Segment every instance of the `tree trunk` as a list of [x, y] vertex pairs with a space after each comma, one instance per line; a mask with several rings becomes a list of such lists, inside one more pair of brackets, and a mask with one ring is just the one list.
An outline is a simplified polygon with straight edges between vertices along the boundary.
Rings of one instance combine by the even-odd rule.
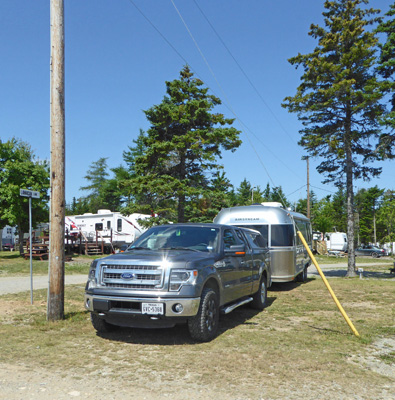
[[355, 271], [355, 261], [354, 218], [354, 204], [353, 181], [353, 168], [352, 161], [351, 138], [351, 114], [347, 121], [345, 127], [345, 142], [346, 164], [346, 178], [347, 200], [347, 226], [348, 248], [348, 267], [346, 277], [352, 277], [357, 275]]
[[178, 198], [178, 222], [180, 223], [184, 223], [185, 221], [185, 195], [180, 195]]
[[[184, 223], [185, 221], [185, 198], [184, 189], [180, 189], [184, 192], [181, 192], [183, 193], [178, 195], [178, 222], [180, 223]], [[180, 157], [180, 175], [179, 179], [181, 183], [185, 178], [186, 174], [185, 155], [186, 154], [181, 154]]]
[[24, 233], [22, 229], [18, 229], [19, 239], [19, 251], [21, 255], [24, 253], [23, 245], [24, 241]]

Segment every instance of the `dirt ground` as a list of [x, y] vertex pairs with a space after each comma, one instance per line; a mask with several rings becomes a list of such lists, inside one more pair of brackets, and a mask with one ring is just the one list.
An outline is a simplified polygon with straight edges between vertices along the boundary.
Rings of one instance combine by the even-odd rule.
[[[349, 354], [342, 359], [346, 367], [337, 372], [338, 366], [331, 361], [320, 363], [312, 361], [306, 371], [290, 356], [280, 360], [271, 359], [273, 353], [264, 340], [264, 334], [274, 334], [277, 346], [281, 347], [281, 335], [293, 330], [311, 331], [311, 321], [308, 315], [280, 319], [278, 314], [261, 313], [256, 316], [246, 309], [240, 308], [222, 320], [223, 327], [220, 347], [215, 343], [195, 345], [186, 339], [188, 335], [187, 329], [169, 330], [169, 337], [157, 342], [157, 332], [140, 330], [136, 333], [123, 332], [123, 336], [106, 338], [96, 336], [92, 327], [87, 322], [79, 333], [66, 341], [69, 351], [74, 352], [84, 358], [76, 367], [68, 365], [65, 348], [51, 347], [59, 352], [58, 362], [30, 362], [28, 357], [19, 355], [20, 363], [0, 362], [0, 400], [62, 400], [66, 399], [109, 400], [149, 400], [169, 399], [176, 400], [300, 400], [395, 400], [395, 366], [393, 359], [395, 352], [395, 336], [378, 337], [363, 353]], [[21, 301], [8, 300], [0, 303], [0, 313], [3, 323], [13, 324], [13, 315], [22, 313], [26, 305]], [[248, 340], [249, 334], [258, 331], [262, 333], [262, 344], [251, 343], [250, 348], [259, 349], [259, 353], [250, 354], [239, 349], [236, 340]], [[355, 304], [342, 304], [348, 309], [355, 307], [366, 310], [375, 310], [371, 302], [366, 301]], [[39, 345], [34, 353], [36, 344], [27, 342], [18, 347], [39, 355]], [[293, 301], [298, 292], [297, 291], [277, 292], [276, 296], [292, 296]], [[267, 322], [266, 326], [258, 323], [257, 317]], [[307, 352], [314, 338], [304, 346]], [[325, 334], [321, 333], [318, 337], [325, 341]], [[102, 352], [101, 345], [105, 345], [106, 350]], [[4, 361], [10, 357], [0, 357]], [[200, 362], [196, 366], [197, 356]], [[243, 349], [250, 349], [246, 344]], [[124, 356], [126, 351], [130, 358]], [[388, 362], [386, 354], [392, 361]]]
[[[382, 360], [386, 354], [395, 354], [395, 338], [383, 338], [372, 344], [369, 356], [356, 354], [348, 357], [347, 361], [351, 368], [364, 369], [381, 376], [382, 386], [372, 385], [367, 382], [350, 381], [346, 386], [343, 379], [319, 382], [315, 381], [317, 375], [311, 370], [311, 380], [308, 372], [304, 371], [299, 380], [297, 370], [291, 371], [290, 380], [285, 379], [274, 370], [262, 372], [260, 380], [255, 378], [260, 375], [255, 369], [253, 363], [244, 363], [245, 368], [233, 371], [233, 381], [227, 381], [217, 368], [207, 368], [210, 374], [218, 374], [220, 385], [209, 385], [216, 379], [202, 380], [195, 367], [172, 374], [170, 366], [168, 371], [151, 369], [149, 365], [131, 361], [129, 372], [117, 372], [117, 358], [102, 354], [101, 368], [93, 370], [87, 361], [87, 372], [80, 368], [72, 369], [67, 367], [63, 369], [56, 365], [45, 367], [32, 367], [26, 360], [23, 364], [13, 365], [0, 362], [0, 399], [15, 400], [57, 400], [70, 399], [143, 400], [147, 399], [200, 400], [222, 399], [239, 400], [292, 400], [296, 399], [311, 400], [395, 400], [395, 364], [389, 364]], [[149, 340], [144, 344], [114, 344], [115, 353], [124, 351], [126, 347], [135, 349], [136, 357], [141, 357], [141, 352], [155, 354], [159, 352], [158, 345], [152, 345]], [[272, 363], [264, 350], [261, 357], [268, 357], [267, 368]], [[191, 356], [190, 350], [186, 350], [186, 357]], [[80, 345], [76, 342], [76, 352]], [[249, 376], [254, 369], [254, 377]], [[182, 352], [181, 345], [177, 351]], [[141, 350], [141, 346], [149, 348]], [[328, 368], [322, 364], [322, 369]]]
[[[387, 340], [383, 342], [376, 342], [372, 348], [372, 355], [368, 358], [363, 358], [356, 356], [350, 359], [350, 363], [368, 368], [391, 379], [393, 383], [379, 388], [356, 382], [350, 382], [351, 390], [341, 387], [335, 383], [306, 382], [294, 387], [283, 382], [281, 386], [276, 388], [271, 385], [270, 379], [263, 381], [256, 390], [251, 390], [251, 395], [239, 395], [236, 387], [228, 387], [221, 389], [202, 386], [185, 371], [185, 376], [180, 379], [165, 381], [159, 374], [137, 375], [134, 380], [106, 376], [105, 370], [99, 371], [94, 375], [85, 376], [77, 371], [65, 371], [41, 368], [32, 370], [28, 365], [10, 365], [0, 364], [0, 398], [10, 400], [23, 400], [103, 399], [113, 400], [124, 399], [134, 399], [138, 400], [151, 399], [198, 400], [219, 399], [250, 400], [299, 399], [310, 400], [325, 399], [348, 400], [393, 400], [395, 396], [395, 367], [379, 361], [378, 355], [386, 351], [395, 351], [395, 339]], [[247, 372], [240, 370], [240, 375]]]

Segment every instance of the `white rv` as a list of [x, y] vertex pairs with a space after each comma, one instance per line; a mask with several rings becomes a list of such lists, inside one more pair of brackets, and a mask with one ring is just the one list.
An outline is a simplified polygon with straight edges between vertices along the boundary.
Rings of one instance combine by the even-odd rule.
[[310, 248], [312, 248], [312, 233], [310, 221], [307, 217], [302, 214], [294, 212], [284, 209], [280, 203], [275, 203], [271, 202], [247, 206], [242, 206], [224, 209], [221, 210], [214, 220], [215, 223], [234, 225], [257, 230], [261, 233], [269, 250], [273, 282], [287, 282], [295, 280], [303, 282], [307, 279], [307, 270], [311, 262], [307, 252], [300, 240], [296, 232], [300, 229]]
[[13, 250], [15, 246], [16, 227], [12, 227], [7, 225], [1, 230], [1, 238], [2, 246], [3, 250]]
[[327, 246], [327, 250], [329, 251], [336, 252], [347, 252], [348, 248], [348, 245], [347, 234], [342, 232], [333, 232], [331, 233], [326, 233], [325, 236], [325, 241]]
[[128, 216], [124, 216], [119, 212], [114, 212], [102, 209], [97, 214], [87, 213], [80, 215], [66, 216], [65, 221], [66, 232], [70, 235], [77, 235], [82, 234], [83, 240], [94, 241], [97, 239], [107, 244], [111, 244], [115, 248], [119, 247], [124, 244], [130, 244], [143, 233], [146, 229], [139, 224], [138, 220], [150, 218], [149, 215], [135, 213]]

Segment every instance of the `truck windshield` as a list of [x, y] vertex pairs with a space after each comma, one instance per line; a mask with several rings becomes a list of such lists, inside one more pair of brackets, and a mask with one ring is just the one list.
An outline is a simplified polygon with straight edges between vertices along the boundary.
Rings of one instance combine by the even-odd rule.
[[150, 250], [183, 250], [181, 249], [209, 252], [218, 252], [219, 242], [219, 229], [217, 228], [197, 226], [174, 226], [159, 226], [151, 228], [138, 238], [129, 248], [129, 250], [149, 249]]

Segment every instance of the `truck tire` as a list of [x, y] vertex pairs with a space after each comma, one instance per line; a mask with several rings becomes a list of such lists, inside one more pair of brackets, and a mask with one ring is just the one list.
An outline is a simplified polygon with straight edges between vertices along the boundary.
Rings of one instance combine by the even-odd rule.
[[108, 333], [113, 331], [117, 329], [118, 327], [107, 322], [94, 313], [91, 313], [91, 321], [93, 326], [98, 333]]
[[253, 300], [251, 303], [251, 307], [258, 310], [262, 310], [266, 307], [267, 299], [267, 282], [266, 277], [262, 275], [260, 282], [258, 291], [253, 295]]
[[217, 293], [214, 289], [206, 288], [202, 291], [201, 300], [198, 312], [196, 315], [188, 320], [188, 326], [191, 337], [196, 341], [205, 342], [209, 341], [215, 338], [217, 334], [219, 322], [219, 302]]

